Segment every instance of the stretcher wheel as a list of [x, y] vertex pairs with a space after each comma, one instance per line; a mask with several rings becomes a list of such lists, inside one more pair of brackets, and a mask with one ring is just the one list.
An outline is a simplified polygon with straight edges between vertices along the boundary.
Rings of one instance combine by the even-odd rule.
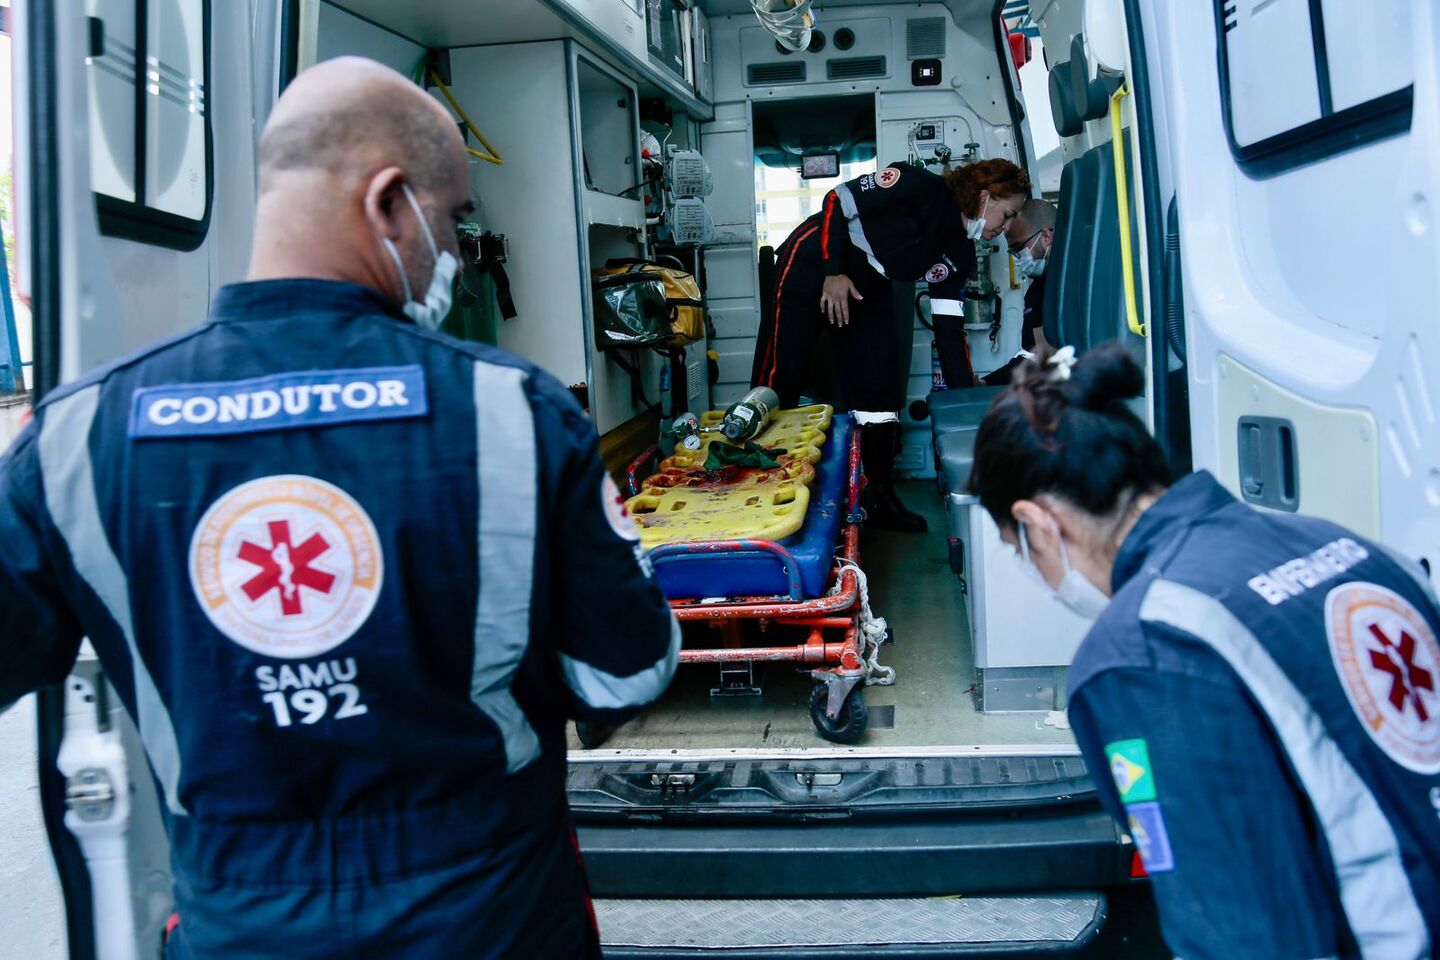
[[812, 689], [810, 697], [810, 714], [818, 733], [822, 738], [832, 742], [851, 744], [858, 742], [865, 730], [868, 720], [868, 714], [863, 698], [862, 687], [857, 685], [846, 697], [836, 718], [832, 720], [826, 714], [828, 689], [824, 683], [818, 683]]
[[575, 726], [577, 736], [583, 746], [588, 749], [596, 748], [602, 745], [607, 741], [617, 728], [613, 726], [576, 721]]

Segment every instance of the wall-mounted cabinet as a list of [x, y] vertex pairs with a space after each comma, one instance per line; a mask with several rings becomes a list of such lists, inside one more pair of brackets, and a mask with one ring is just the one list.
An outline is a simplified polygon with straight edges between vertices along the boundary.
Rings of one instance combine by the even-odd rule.
[[[638, 93], [633, 83], [570, 40], [455, 49], [450, 52], [453, 89], [461, 103], [485, 105], [474, 110], [488, 137], [506, 157], [503, 167], [478, 162], [470, 169], [483, 227], [508, 237], [511, 258], [507, 266], [518, 316], [499, 324], [498, 344], [539, 364], [570, 386], [585, 385], [596, 427], [603, 434], [639, 414], [625, 370], [594, 347], [591, 272], [612, 258], [644, 255], [645, 211], [637, 190], [639, 146]], [[654, 402], [660, 359], [648, 354], [640, 357], [648, 401]]]

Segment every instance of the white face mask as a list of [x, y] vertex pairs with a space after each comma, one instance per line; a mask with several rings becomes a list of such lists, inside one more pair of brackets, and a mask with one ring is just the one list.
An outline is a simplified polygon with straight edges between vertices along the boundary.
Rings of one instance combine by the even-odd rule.
[[1036, 259], [1027, 247], [1021, 249], [1015, 257], [1015, 269], [1017, 276], [1034, 278], [1042, 275], [1045, 269], [1046, 259]]
[[982, 239], [987, 225], [985, 216], [988, 205], [988, 196], [983, 203], [978, 215], [975, 219], [966, 218], [966, 232], [967, 238], [973, 241]]
[[1050, 518], [1050, 524], [1057, 540], [1064, 573], [1059, 588], [1052, 588], [1031, 559], [1024, 523], [1019, 524], [1018, 536], [1021, 548], [1022, 567], [1028, 571], [1029, 575], [1075, 614], [1087, 620], [1095, 620], [1104, 610], [1111, 599], [1070, 564], [1067, 549], [1057, 524]]
[[396, 247], [389, 238], [381, 237], [382, 243], [394, 262], [401, 279], [405, 298], [402, 311], [419, 326], [431, 330], [437, 330], [450, 310], [453, 294], [453, 283], [459, 262], [447, 251], [439, 251], [430, 227], [409, 185], [401, 184], [408, 202], [419, 222], [434, 262], [432, 277], [423, 302], [413, 300], [413, 289]]

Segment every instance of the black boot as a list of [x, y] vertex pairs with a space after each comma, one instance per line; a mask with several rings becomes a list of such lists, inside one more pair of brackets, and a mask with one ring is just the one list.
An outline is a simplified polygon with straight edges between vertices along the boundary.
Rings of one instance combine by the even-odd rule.
[[929, 527], [923, 517], [907, 509], [900, 500], [893, 487], [893, 472], [900, 428], [898, 422], [866, 424], [862, 428], [862, 458], [867, 481], [864, 503], [868, 523], [875, 527], [909, 533], [924, 533]]
[[891, 485], [869, 490], [866, 505], [866, 522], [874, 527], [906, 533], [923, 533], [927, 531], [928, 525], [924, 517], [906, 508]]

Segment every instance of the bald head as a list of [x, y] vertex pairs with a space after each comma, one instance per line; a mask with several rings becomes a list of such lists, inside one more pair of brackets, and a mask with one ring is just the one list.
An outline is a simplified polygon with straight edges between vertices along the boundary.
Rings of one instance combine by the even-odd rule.
[[297, 76], [278, 101], [263, 131], [259, 151], [260, 191], [275, 187], [280, 174], [296, 171], [320, 171], [345, 177], [360, 177], [391, 165], [404, 169], [415, 187], [431, 190], [466, 167], [464, 145], [453, 120], [436, 101], [402, 75], [374, 61], [356, 57], [345, 57], [323, 62]]
[[447, 111], [422, 89], [381, 63], [348, 56], [324, 62], [297, 75], [276, 104], [261, 136], [258, 159], [260, 188], [249, 277], [254, 280], [296, 277], [343, 280], [373, 288], [401, 307], [409, 300], [423, 300], [441, 254], [459, 255], [454, 225], [471, 211], [468, 160], [459, 130]]

